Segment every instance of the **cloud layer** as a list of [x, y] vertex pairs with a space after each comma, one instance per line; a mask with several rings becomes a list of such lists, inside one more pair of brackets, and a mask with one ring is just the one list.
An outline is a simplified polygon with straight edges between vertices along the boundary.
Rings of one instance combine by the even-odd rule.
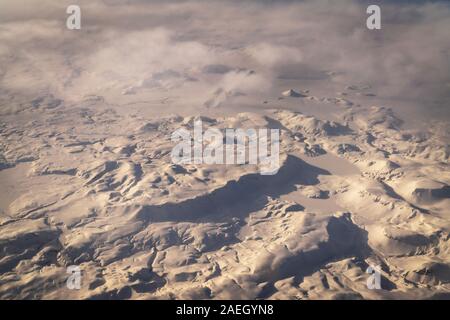
[[[196, 88], [196, 92], [205, 92], [203, 99], [219, 88], [227, 91], [240, 89], [245, 94], [256, 94], [266, 90], [279, 78], [312, 78], [345, 83], [368, 83], [378, 88], [379, 92], [388, 96], [418, 97], [440, 102], [445, 107], [450, 99], [450, 6], [445, 2], [430, 2], [400, 3], [392, 1], [382, 1], [382, 31], [370, 31], [365, 28], [365, 4], [360, 1], [227, 1], [132, 1], [110, 0], [101, 2], [79, 1], [82, 11], [82, 31], [70, 31], [65, 28], [65, 8], [73, 1], [6, 1], [0, 3], [0, 84], [4, 91], [31, 93], [45, 90], [64, 97], [76, 98], [102, 90], [123, 90], [127, 88], [143, 88], [142, 84], [163, 74], [182, 75], [157, 81], [155, 86], [165, 90], [188, 83]], [[212, 78], [201, 71], [212, 65], [224, 65], [229, 72], [217, 73]], [[242, 69], [252, 70], [256, 73], [242, 73]]]

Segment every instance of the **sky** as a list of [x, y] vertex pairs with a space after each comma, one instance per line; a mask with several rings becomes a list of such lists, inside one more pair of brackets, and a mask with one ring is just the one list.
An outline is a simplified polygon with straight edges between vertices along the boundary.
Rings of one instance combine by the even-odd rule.
[[[196, 104], [213, 99], [217, 105], [227, 99], [226, 92], [241, 92], [250, 96], [270, 91], [280, 79], [313, 79], [329, 83], [370, 84], [381, 96], [423, 103], [424, 109], [436, 108], [448, 115], [450, 93], [450, 2], [444, 1], [372, 1], [381, 5], [382, 30], [373, 31], [366, 28], [366, 7], [371, 1], [342, 0], [288, 1], [142, 1], [120, 0], [89, 1], [31, 0], [1, 0], [0, 5], [0, 95], [29, 98], [44, 92], [75, 101], [87, 95], [116, 91], [135, 94], [147, 90], [175, 90], [180, 87], [191, 88], [192, 96], [186, 96], [186, 100]], [[66, 30], [66, 9], [71, 3], [81, 6], [82, 30]]]

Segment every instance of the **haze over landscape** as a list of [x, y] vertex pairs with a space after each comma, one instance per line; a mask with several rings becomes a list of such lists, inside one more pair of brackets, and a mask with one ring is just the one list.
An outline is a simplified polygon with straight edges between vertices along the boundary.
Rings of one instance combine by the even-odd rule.
[[[450, 172], [449, 168], [450, 38], [450, 4], [446, 1], [380, 1], [382, 29], [370, 31], [366, 26], [368, 1], [148, 1], [106, 0], [102, 1], [2, 0], [0, 4], [0, 299], [448, 299], [450, 295]], [[199, 120], [205, 129], [277, 129], [280, 133], [280, 167], [276, 175], [262, 175], [259, 164], [172, 163], [172, 133], [180, 129], [191, 131]], [[68, 30], [66, 8], [73, 3], [81, 7], [81, 30]], [[74, 291], [66, 286], [69, 265], [81, 269], [81, 287]], [[367, 288], [367, 268], [379, 265], [382, 289]]]

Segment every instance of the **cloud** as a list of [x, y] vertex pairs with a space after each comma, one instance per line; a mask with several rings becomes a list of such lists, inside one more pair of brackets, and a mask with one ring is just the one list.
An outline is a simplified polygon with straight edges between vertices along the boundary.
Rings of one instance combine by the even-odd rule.
[[[322, 79], [327, 71], [334, 71], [335, 76], [327, 80], [339, 83], [368, 83], [377, 88], [379, 93], [389, 96], [428, 97], [442, 102], [449, 101], [450, 66], [450, 5], [446, 2], [408, 2], [382, 1], [382, 31], [369, 31], [365, 26], [365, 2], [355, 0], [333, 1], [318, 0], [314, 1], [124, 1], [119, 0], [98, 2], [80, 1], [82, 12], [82, 29], [78, 32], [65, 30], [66, 6], [70, 1], [32, 1], [26, 3], [8, 0], [1, 2], [0, 19], [0, 67], [3, 71], [0, 85], [9, 90], [50, 90], [62, 95], [81, 96], [103, 88], [118, 89], [138, 85], [155, 74], [170, 70], [185, 76], [186, 80], [197, 78], [196, 92], [211, 92], [220, 87], [239, 87], [253, 93], [268, 86], [280, 78], [298, 79], [307, 78]], [[225, 65], [231, 70], [250, 69], [257, 71], [253, 76], [227, 72], [207, 75], [200, 70], [210, 64]], [[40, 10], [32, 10], [35, 4]]]
[[135, 31], [124, 34], [113, 32], [107, 36], [108, 39], [103, 41], [104, 46], [89, 55], [83, 62], [87, 70], [102, 81], [112, 80], [127, 83], [138, 83], [151, 76], [169, 70], [177, 70], [173, 73], [188, 71], [194, 68], [200, 68], [207, 64], [214, 62], [214, 56], [210, 48], [196, 41], [177, 41], [173, 39], [173, 34], [165, 29], [159, 28], [146, 31]]
[[266, 67], [271, 67], [283, 65], [287, 64], [298, 63], [302, 62], [302, 56], [301, 51], [293, 47], [286, 46], [280, 45], [274, 45], [267, 43], [258, 43], [260, 44], [253, 45], [248, 48], [247, 51], [258, 63]]

